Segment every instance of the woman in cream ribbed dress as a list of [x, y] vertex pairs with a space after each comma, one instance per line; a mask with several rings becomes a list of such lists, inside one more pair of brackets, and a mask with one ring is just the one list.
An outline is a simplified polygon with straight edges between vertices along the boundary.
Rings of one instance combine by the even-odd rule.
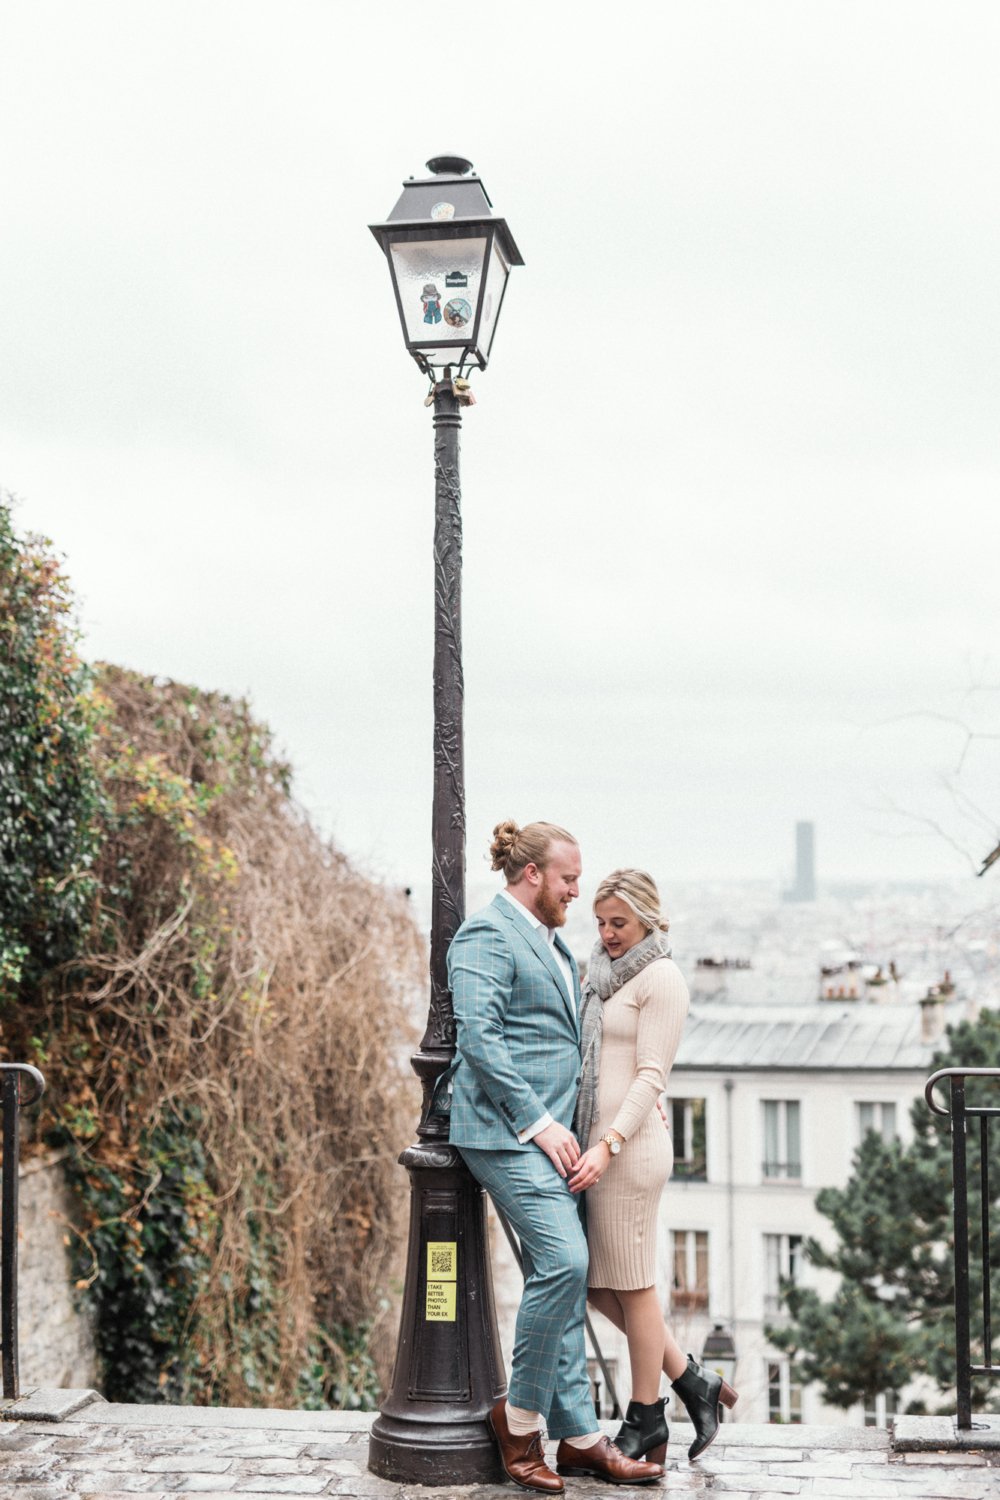
[[[590, 1263], [588, 1301], [628, 1336], [633, 1396], [616, 1444], [629, 1456], [661, 1463], [667, 1432], [663, 1399], [658, 1397], [661, 1371], [667, 1374], [695, 1422], [697, 1452], [702, 1452], [718, 1431], [717, 1402], [737, 1399], [730, 1388], [688, 1360], [666, 1328], [655, 1284], [657, 1224], [660, 1198], [673, 1166], [672, 1146], [657, 1104], [666, 1087], [689, 1008], [688, 990], [664, 940], [669, 924], [661, 915], [658, 891], [650, 875], [638, 870], [618, 870], [601, 882], [593, 903], [600, 935], [590, 959], [581, 1012], [583, 1075], [575, 1123], [579, 1143], [588, 1145], [569, 1183], [573, 1191], [585, 1190]], [[706, 1379], [713, 1389], [700, 1390]]]
[[603, 1030], [598, 1089], [599, 1111], [587, 1144], [593, 1146], [612, 1130], [622, 1143], [618, 1154], [610, 1159], [609, 1168], [587, 1191], [587, 1224], [590, 1253], [589, 1287], [628, 1291], [652, 1288], [656, 1278], [657, 1223], [660, 1198], [674, 1165], [671, 1138], [655, 1105], [665, 1089], [690, 1004], [684, 979], [669, 955], [651, 962], [613, 994], [603, 1005]]

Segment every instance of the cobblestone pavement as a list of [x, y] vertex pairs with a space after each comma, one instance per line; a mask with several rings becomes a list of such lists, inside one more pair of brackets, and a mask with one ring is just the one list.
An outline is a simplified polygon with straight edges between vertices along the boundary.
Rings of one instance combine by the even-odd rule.
[[[139, 1494], [164, 1499], [251, 1496], [356, 1496], [371, 1500], [511, 1500], [524, 1493], [511, 1485], [431, 1488], [395, 1485], [367, 1473], [367, 1432], [356, 1415], [351, 1430], [298, 1430], [265, 1425], [273, 1414], [258, 1412], [222, 1413], [176, 1409], [170, 1422], [146, 1423], [142, 1408], [120, 1423], [106, 1407], [104, 1421], [14, 1422], [0, 1424], [0, 1500], [74, 1500], [78, 1496], [122, 1497]], [[792, 1495], [874, 1500], [897, 1496], [907, 1500], [1000, 1500], [1000, 1453], [892, 1453], [887, 1434], [870, 1429], [774, 1428], [732, 1425], [702, 1459], [690, 1465], [686, 1457], [687, 1438], [670, 1445], [665, 1481], [651, 1488], [621, 1487], [615, 1492], [598, 1481], [567, 1480], [566, 1500], [594, 1496], [651, 1497], [664, 1491], [682, 1492], [693, 1500], [722, 1496], [727, 1500], [771, 1500]]]

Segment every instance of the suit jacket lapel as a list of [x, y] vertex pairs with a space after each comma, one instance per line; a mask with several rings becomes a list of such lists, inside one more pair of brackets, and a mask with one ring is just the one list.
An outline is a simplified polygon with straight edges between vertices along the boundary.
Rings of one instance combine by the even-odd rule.
[[[558, 985], [560, 993], [566, 1003], [575, 1024], [578, 1028], [578, 1007], [576, 1003], [576, 997], [569, 994], [564, 976], [556, 960], [551, 946], [541, 930], [533, 925], [528, 919], [526, 915], [522, 918], [510, 901], [498, 894], [494, 899], [494, 904], [512, 920], [519, 923], [519, 929], [531, 944], [538, 957], [544, 962]], [[556, 941], [560, 941], [557, 934]]]
[[574, 990], [571, 1008], [579, 1031], [579, 1026], [581, 995], [578, 970], [574, 959], [561, 935], [557, 931], [555, 942], [567, 959], [573, 976]]

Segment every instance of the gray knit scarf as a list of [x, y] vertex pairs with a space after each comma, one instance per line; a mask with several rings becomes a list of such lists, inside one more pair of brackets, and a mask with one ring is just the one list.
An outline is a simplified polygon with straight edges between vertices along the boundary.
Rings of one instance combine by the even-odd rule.
[[616, 992], [651, 962], [672, 954], [660, 929], [654, 929], [618, 959], [611, 960], [602, 941], [597, 941], [590, 957], [586, 981], [582, 993], [580, 1018], [582, 1063], [581, 1082], [574, 1118], [574, 1132], [583, 1150], [587, 1149], [591, 1130], [599, 1117], [598, 1083], [600, 1068], [603, 1022], [603, 1005]]

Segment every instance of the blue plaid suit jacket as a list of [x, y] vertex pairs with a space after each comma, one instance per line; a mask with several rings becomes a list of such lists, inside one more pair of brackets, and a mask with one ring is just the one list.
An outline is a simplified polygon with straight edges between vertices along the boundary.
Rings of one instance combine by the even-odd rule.
[[528, 1150], [516, 1138], [547, 1112], [570, 1129], [580, 1082], [581, 1060], [579, 1021], [580, 986], [575, 962], [558, 933], [555, 940], [570, 961], [574, 993], [568, 994], [564, 978], [543, 933], [533, 927], [506, 898], [498, 895], [490, 906], [468, 918], [454, 938], [448, 953], [449, 978], [457, 1027], [458, 1058], [451, 1076], [450, 1141], [456, 1145], [488, 1150]]

